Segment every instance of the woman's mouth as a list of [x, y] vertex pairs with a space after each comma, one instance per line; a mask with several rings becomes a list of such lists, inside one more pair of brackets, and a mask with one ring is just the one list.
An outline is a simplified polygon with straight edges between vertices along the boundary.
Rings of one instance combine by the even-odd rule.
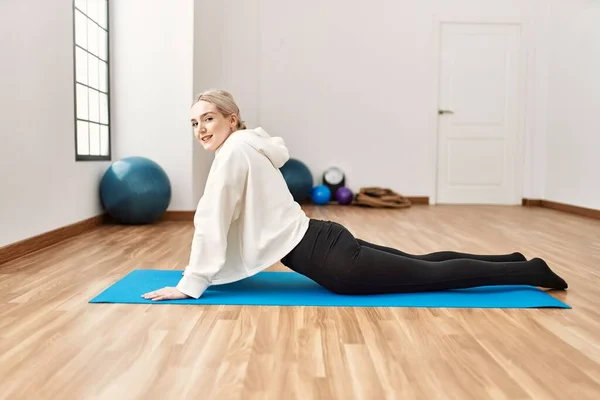
[[202, 136], [201, 141], [204, 143], [208, 142], [212, 137], [214, 135], [208, 135], [203, 137]]

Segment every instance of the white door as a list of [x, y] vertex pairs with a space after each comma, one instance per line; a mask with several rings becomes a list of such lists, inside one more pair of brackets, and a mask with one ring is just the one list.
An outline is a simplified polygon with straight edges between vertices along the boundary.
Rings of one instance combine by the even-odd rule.
[[520, 25], [499, 24], [443, 23], [440, 27], [440, 83], [438, 120], [438, 161], [436, 202], [451, 204], [521, 204], [520, 186], [522, 170], [521, 163], [521, 98], [522, 54], [520, 50]]

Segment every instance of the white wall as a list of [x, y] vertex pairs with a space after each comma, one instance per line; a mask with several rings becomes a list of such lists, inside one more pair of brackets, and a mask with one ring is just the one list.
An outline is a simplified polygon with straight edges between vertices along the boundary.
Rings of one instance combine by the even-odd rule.
[[0, 161], [0, 247], [101, 214], [101, 209], [98, 193], [98, 184], [108, 162], [75, 162], [74, 94], [72, 1], [22, 0], [2, 0], [0, 4], [0, 50], [2, 57], [0, 64], [0, 130], [1, 134]]
[[563, 1], [553, 0], [550, 34], [548, 38], [550, 45], [547, 137], [546, 184], [544, 197], [549, 200], [585, 207], [600, 209], [600, 122], [598, 116], [600, 108], [600, 2], [592, 0], [579, 0]]
[[[243, 113], [272, 134], [284, 136], [293, 156], [307, 162], [317, 181], [326, 167], [336, 164], [346, 170], [349, 186], [355, 189], [373, 185], [390, 187], [403, 194], [432, 196], [434, 192], [437, 128], [436, 40], [433, 22], [436, 15], [523, 18], [529, 22], [528, 29], [533, 43], [544, 38], [545, 0], [498, 0], [482, 2], [478, 0], [446, 0], [409, 1], [377, 0], [371, 3], [336, 0], [326, 1], [283, 2], [276, 0], [258, 0], [214, 2], [203, 0], [196, 5], [206, 11], [196, 16], [196, 52], [195, 76], [201, 76], [202, 87], [223, 86], [239, 97]], [[543, 190], [543, 132], [545, 123], [544, 92], [547, 84], [543, 46], [528, 54], [527, 140], [524, 196], [540, 197]]]
[[[248, 127], [256, 127], [259, 123], [259, 88], [258, 84], [259, 48], [259, 10], [256, 0], [246, 1], [232, 0], [206, 1], [202, 0], [195, 3], [194, 44], [194, 94], [213, 88], [223, 88], [231, 91], [240, 107], [242, 120], [246, 122]], [[194, 143], [194, 199], [195, 203], [201, 197], [214, 154], [204, 150], [199, 143]]]
[[[491, 0], [484, 3], [477, 0], [429, 0], [420, 2], [379, 0], [369, 4], [336, 0], [295, 3], [270, 0], [172, 2], [130, 0], [111, 3], [111, 76], [114, 159], [136, 154], [154, 159], [164, 167], [173, 183], [173, 198], [170, 209], [192, 210], [201, 195], [212, 156], [194, 142], [189, 123], [189, 106], [196, 92], [219, 86], [233, 91], [249, 126], [262, 126], [275, 135], [284, 136], [293, 156], [307, 162], [318, 180], [325, 167], [335, 164], [347, 170], [349, 185], [355, 189], [368, 185], [388, 186], [406, 195], [432, 195], [435, 185], [436, 96], [434, 15], [462, 16], [519, 17], [527, 19], [532, 46], [528, 55], [528, 83], [525, 182], [523, 195], [600, 209], [600, 189], [597, 178], [600, 123], [594, 113], [600, 109], [600, 27], [600, 4], [591, 0]], [[0, 148], [0, 246], [101, 214], [97, 185], [109, 162], [74, 162], [74, 127], [72, 1], [9, 0], [0, 2], [0, 31], [3, 60], [0, 64], [0, 114], [3, 144]]]
[[193, 0], [166, 2], [158, 0], [111, 1], [110, 17], [111, 41], [111, 107], [114, 139], [113, 144], [115, 160], [129, 156], [144, 156], [157, 162], [167, 173], [171, 181], [173, 196], [168, 210], [190, 210], [195, 208], [193, 181], [193, 160], [194, 146], [189, 114], [189, 110], [193, 97], [193, 41], [194, 5]]

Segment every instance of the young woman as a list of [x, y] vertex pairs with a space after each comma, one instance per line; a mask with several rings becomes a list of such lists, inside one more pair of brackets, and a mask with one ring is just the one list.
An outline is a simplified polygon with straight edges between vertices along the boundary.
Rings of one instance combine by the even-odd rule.
[[371, 294], [430, 291], [492, 285], [529, 285], [553, 289], [567, 289], [567, 283], [550, 269], [544, 260], [537, 258], [528, 261], [521, 253], [502, 255], [475, 255], [447, 251], [421, 255], [411, 255], [396, 249], [381, 246], [356, 238], [339, 223], [308, 218], [292, 197], [279, 169], [290, 157], [282, 138], [269, 136], [262, 128], [248, 129], [240, 118], [240, 112], [231, 94], [222, 90], [210, 90], [199, 95], [191, 108], [191, 120], [195, 137], [206, 150], [215, 152], [204, 193], [197, 207], [189, 263], [176, 287], [166, 287], [141, 295], [154, 301], [172, 299], [199, 298], [209, 286], [234, 282], [255, 274], [280, 261], [291, 269], [310, 278], [330, 291], [341, 294]]

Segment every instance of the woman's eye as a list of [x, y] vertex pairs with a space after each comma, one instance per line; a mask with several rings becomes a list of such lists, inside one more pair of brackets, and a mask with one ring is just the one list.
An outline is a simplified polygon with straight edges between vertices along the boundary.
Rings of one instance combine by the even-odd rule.
[[205, 122], [208, 122], [212, 120], [214, 118], [210, 117], [207, 117], [205, 120]]

